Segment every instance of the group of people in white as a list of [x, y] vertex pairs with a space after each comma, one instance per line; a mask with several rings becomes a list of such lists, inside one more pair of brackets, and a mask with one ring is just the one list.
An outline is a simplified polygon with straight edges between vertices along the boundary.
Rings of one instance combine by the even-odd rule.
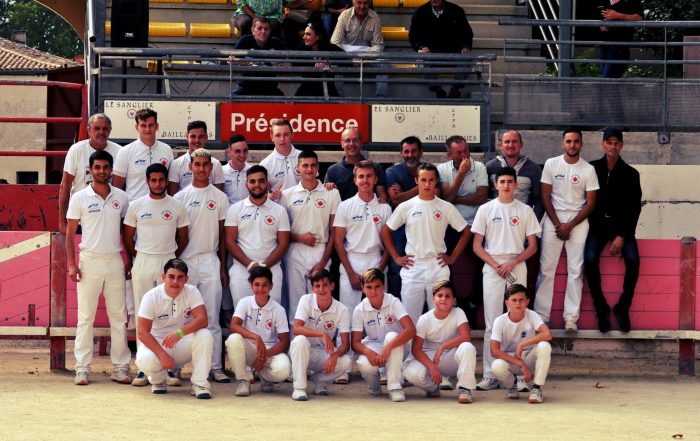
[[[246, 138], [234, 134], [227, 150], [229, 161], [223, 165], [204, 148], [208, 138], [206, 124], [196, 120], [187, 125], [188, 152], [174, 160], [171, 148], [156, 139], [157, 113], [147, 108], [135, 113], [138, 140], [121, 148], [107, 140], [112, 124], [103, 113], [90, 117], [89, 138], [71, 147], [66, 160], [60, 200], [61, 228], [66, 234], [68, 275], [77, 282], [78, 324], [75, 345], [75, 384], [87, 385], [93, 347], [93, 323], [100, 294], [104, 295], [111, 331], [112, 381], [150, 387], [156, 395], [182, 383], [179, 368], [192, 361], [192, 396], [211, 398], [210, 381], [231, 382], [223, 369], [220, 312], [233, 310], [225, 350], [236, 380], [235, 396], [248, 396], [257, 376], [263, 393], [277, 390], [275, 384], [292, 379], [292, 399], [306, 401], [309, 378], [315, 395], [327, 395], [332, 382], [346, 383], [355, 362], [372, 395], [380, 395], [384, 384], [391, 401], [404, 401], [406, 383], [424, 389], [428, 397], [439, 397], [441, 387], [455, 377], [459, 403], [472, 403], [474, 390], [506, 389], [508, 398], [517, 399], [521, 391], [529, 391], [529, 403], [541, 403], [550, 360], [551, 333], [548, 326], [554, 268], [562, 246], [567, 246], [570, 279], [578, 277], [572, 270], [585, 221], [598, 182], [579, 155], [582, 135], [576, 130], [564, 133], [564, 155], [546, 162], [543, 176], [544, 232], [532, 206], [519, 200], [518, 169], [501, 165], [491, 177], [497, 195], [465, 216], [456, 201], [466, 202], [477, 187], [480, 198], [485, 198], [485, 166], [470, 158], [464, 137], [451, 137], [447, 144], [449, 161], [439, 167], [420, 161], [422, 146], [416, 137], [407, 138], [401, 145], [402, 162], [387, 171], [362, 157], [360, 129], [352, 126], [343, 131], [340, 142], [346, 155], [327, 172], [338, 179], [324, 184], [318, 179], [319, 161], [314, 151], [294, 149], [291, 123], [281, 119], [270, 123], [274, 151], [258, 165], [249, 165]], [[470, 325], [450, 281], [450, 268], [469, 245], [483, 263], [484, 336], [482, 381], [475, 382], [476, 350], [470, 341]], [[526, 260], [536, 254], [540, 233], [544, 249], [535, 311], [528, 309]], [[575, 329], [581, 292], [575, 281], [568, 285], [565, 315], [567, 329]], [[400, 268], [400, 298], [387, 292], [385, 274], [391, 262]], [[138, 341], [135, 376], [131, 378], [127, 331], [133, 321]], [[333, 250], [340, 260], [339, 301], [332, 296], [336, 281], [329, 270]], [[457, 232], [453, 246], [444, 243], [448, 226]], [[79, 260], [76, 264], [75, 243], [78, 226], [81, 230]], [[126, 258], [122, 258], [122, 237]]]

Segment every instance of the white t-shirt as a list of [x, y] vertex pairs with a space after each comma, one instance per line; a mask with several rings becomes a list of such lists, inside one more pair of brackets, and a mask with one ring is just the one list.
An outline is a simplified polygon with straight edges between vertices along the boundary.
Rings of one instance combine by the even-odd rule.
[[249, 193], [246, 186], [247, 176], [247, 171], [251, 165], [247, 161], [244, 165], [243, 170], [239, 171], [235, 169], [228, 162], [222, 167], [222, 171], [224, 178], [224, 187], [223, 189], [229, 200], [230, 206], [248, 197]]
[[237, 317], [243, 321], [242, 325], [245, 329], [254, 333], [260, 336], [268, 349], [279, 342], [279, 334], [289, 332], [287, 317], [285, 310], [279, 303], [270, 298], [264, 306], [260, 307], [255, 300], [255, 296], [250, 295], [241, 299], [235, 307], [234, 317]]
[[[90, 146], [90, 139], [85, 139], [72, 145], [69, 149], [65, 159], [63, 171], [73, 176], [74, 178], [71, 189], [70, 195], [72, 196], [78, 191], [90, 185], [93, 181], [89, 166], [89, 158], [96, 150]], [[122, 147], [114, 142], [108, 141], [104, 150], [112, 155], [114, 161]]]
[[225, 194], [210, 183], [207, 187], [199, 188], [189, 185], [175, 194], [174, 199], [178, 200], [186, 207], [189, 217], [188, 244], [180, 257], [184, 259], [190, 258], [198, 254], [216, 252], [219, 246], [219, 221], [224, 220], [228, 209], [228, 200]]
[[[539, 314], [532, 310], [526, 308], [524, 318], [520, 321], [516, 323], [510, 320], [507, 313], [502, 314], [494, 320], [492, 330], [491, 339], [501, 343], [501, 350], [511, 353], [515, 351], [520, 342], [534, 337], [537, 333], [537, 329], [544, 323]], [[531, 345], [525, 349], [533, 348]]]
[[[471, 170], [466, 174], [456, 194], [458, 196], [465, 196], [476, 193], [478, 187], [488, 187], [488, 175], [485, 165], [478, 161], [471, 159]], [[437, 166], [441, 181], [451, 186], [459, 172], [454, 165], [454, 161], [450, 160]], [[473, 222], [478, 206], [474, 205], [455, 204], [455, 206], [470, 225]]]
[[[333, 299], [330, 307], [325, 311], [321, 311], [318, 306], [315, 294], [305, 294], [299, 301], [294, 319], [304, 321], [304, 327], [317, 331], [322, 331], [334, 340], [341, 334], [350, 332], [350, 315], [347, 307], [337, 300]], [[312, 347], [325, 347], [322, 338], [318, 337], [308, 337], [309, 342]]]
[[423, 200], [416, 196], [398, 205], [386, 224], [391, 230], [395, 231], [405, 224], [407, 243], [405, 251], [418, 259], [435, 259], [439, 253], [446, 251], [446, 246], [444, 241], [445, 233], [448, 225], [460, 232], [468, 226], [467, 222], [453, 205], [437, 197], [430, 200]]
[[254, 205], [248, 197], [229, 207], [226, 214], [225, 227], [238, 227], [237, 242], [247, 257], [252, 260], [261, 262], [265, 260], [278, 245], [277, 235], [278, 231], [290, 231], [289, 219], [285, 210], [279, 205], [268, 198], [261, 206]]
[[467, 317], [462, 309], [457, 307], [453, 307], [449, 314], [445, 319], [441, 320], [435, 317], [435, 309], [432, 309], [419, 317], [416, 326], [416, 335], [424, 340], [422, 351], [434, 351], [438, 349], [441, 344], [460, 335], [457, 328], [463, 323], [468, 323]]
[[190, 225], [186, 207], [179, 201], [167, 195], [162, 199], [152, 199], [149, 194], [130, 203], [123, 224], [136, 228], [136, 241], [135, 248], [139, 253], [159, 255], [174, 253], [177, 249], [176, 234], [176, 229]]
[[353, 254], [367, 254], [374, 255], [381, 254], [384, 247], [380, 237], [381, 230], [393, 212], [388, 204], [380, 204], [376, 196], [368, 203], [363, 201], [359, 196], [355, 196], [340, 203], [335, 214], [333, 227], [345, 228], [345, 236], [344, 245], [347, 252]]
[[498, 199], [494, 199], [479, 207], [470, 231], [475, 234], [482, 234], [485, 238], [485, 249], [491, 256], [508, 255], [516, 255], [522, 253], [524, 249], [524, 243], [527, 236], [536, 235], [541, 232], [541, 227], [532, 208], [517, 200], [507, 204], [501, 203]]
[[267, 169], [268, 173], [268, 180], [270, 184], [270, 190], [279, 189], [284, 190], [293, 186], [300, 182], [300, 175], [296, 172], [296, 167], [298, 163], [298, 157], [301, 151], [296, 149], [292, 146], [290, 154], [286, 157], [282, 155], [275, 149], [266, 157], [259, 164]]
[[399, 299], [388, 293], [384, 293], [382, 304], [379, 310], [374, 309], [370, 303], [369, 299], [365, 298], [355, 307], [352, 318], [352, 332], [365, 332], [366, 336], [363, 338], [362, 343], [373, 342], [383, 343], [386, 335], [390, 332], [400, 333], [403, 329], [399, 322], [403, 317], [408, 316], [406, 309]]
[[[187, 152], [173, 161], [169, 168], [168, 179], [169, 182], [179, 183], [178, 192], [191, 184], [193, 179], [193, 174], [189, 167], [192, 160], [191, 154]], [[212, 167], [210, 178], [210, 183], [215, 184], [220, 184], [224, 183], [224, 177], [221, 164], [218, 159], [211, 157]]]
[[586, 204], [586, 192], [598, 190], [599, 185], [596, 173], [594, 167], [580, 157], [576, 164], [569, 164], [565, 162], [563, 155], [557, 157], [548, 159], [545, 163], [542, 174], [541, 182], [552, 185], [551, 201], [555, 210], [570, 211], [579, 212]]
[[163, 142], [156, 140], [153, 146], [149, 148], [139, 138], [133, 142], [123, 147], [118, 154], [114, 162], [113, 173], [118, 176], [125, 178], [126, 184], [126, 191], [130, 202], [148, 194], [148, 189], [146, 181], [146, 170], [149, 165], [156, 163], [162, 163], [167, 169], [173, 161], [173, 156], [171, 147]]
[[122, 218], [127, 214], [128, 199], [125, 192], [112, 186], [110, 194], [104, 199], [95, 193], [91, 185], [74, 194], [70, 199], [67, 214], [67, 219], [79, 220], [82, 228], [82, 234], [79, 248], [101, 254], [112, 254], [121, 252], [121, 239], [120, 235]]
[[165, 291], [165, 285], [161, 283], [147, 292], [141, 300], [138, 316], [152, 321], [151, 334], [157, 339], [162, 339], [184, 326], [192, 321], [192, 310], [199, 306], [204, 304], [202, 296], [199, 290], [194, 286], [186, 283], [179, 295], [175, 298], [170, 297]]
[[330, 229], [330, 216], [335, 215], [337, 208], [341, 201], [338, 189], [327, 190], [321, 182], [317, 180], [317, 186], [311, 191], [304, 189], [301, 183], [283, 191], [280, 203], [288, 213], [291, 225], [291, 233], [296, 234], [311, 232], [320, 238], [316, 245], [324, 245], [328, 241]]

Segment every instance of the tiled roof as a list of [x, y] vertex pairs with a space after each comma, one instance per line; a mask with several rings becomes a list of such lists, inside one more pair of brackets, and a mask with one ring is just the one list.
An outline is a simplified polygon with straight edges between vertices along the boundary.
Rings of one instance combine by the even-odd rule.
[[27, 71], [36, 70], [43, 71], [56, 69], [66, 67], [73, 67], [80, 66], [80, 63], [31, 48], [19, 43], [16, 43], [6, 39], [0, 38], [0, 71]]

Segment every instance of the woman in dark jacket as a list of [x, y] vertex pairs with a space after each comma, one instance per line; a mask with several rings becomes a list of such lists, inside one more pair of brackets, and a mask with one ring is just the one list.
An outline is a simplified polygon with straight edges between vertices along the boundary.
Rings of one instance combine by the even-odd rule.
[[[329, 38], [326, 34], [322, 24], [317, 22], [309, 22], [304, 30], [303, 41], [298, 48], [299, 51], [337, 51], [341, 53], [342, 49], [330, 43]], [[324, 81], [322, 82], [305, 82], [301, 84], [296, 93], [296, 96], [317, 96], [321, 97], [330, 96], [338, 96], [337, 90], [333, 81]], [[327, 61], [321, 59], [317, 59], [313, 66], [320, 72], [306, 73], [301, 75], [306, 78], [334, 78], [334, 75], [329, 72], [330, 66]], [[305, 66], [310, 66], [310, 64], [305, 64]], [[323, 90], [325, 86], [328, 90]]]

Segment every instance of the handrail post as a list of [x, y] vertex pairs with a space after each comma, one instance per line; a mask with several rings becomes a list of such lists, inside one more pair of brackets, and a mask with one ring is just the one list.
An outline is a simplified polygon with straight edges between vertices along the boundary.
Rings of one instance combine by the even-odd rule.
[[[681, 239], [680, 270], [680, 289], [679, 312], [679, 330], [695, 330], [696, 270], [696, 238], [686, 236]], [[691, 339], [679, 339], [679, 374], [695, 376], [695, 341]]]
[[[571, 0], [562, 0], [560, 3], [560, 13], [559, 18], [565, 20], [569, 20], [573, 18]], [[572, 58], [572, 45], [569, 43], [559, 45], [558, 58], [561, 59], [568, 59]], [[572, 32], [572, 25], [563, 25], [559, 27], [559, 40], [571, 40]], [[564, 78], [571, 77], [571, 63], [567, 62], [561, 62], [559, 70], [559, 76]]]
[[[66, 236], [61, 233], [51, 233], [50, 248], [50, 254], [51, 258], [50, 267], [50, 327], [66, 327], [66, 250], [65, 246]], [[65, 370], [65, 355], [66, 341], [65, 337], [50, 337], [50, 370]]]

